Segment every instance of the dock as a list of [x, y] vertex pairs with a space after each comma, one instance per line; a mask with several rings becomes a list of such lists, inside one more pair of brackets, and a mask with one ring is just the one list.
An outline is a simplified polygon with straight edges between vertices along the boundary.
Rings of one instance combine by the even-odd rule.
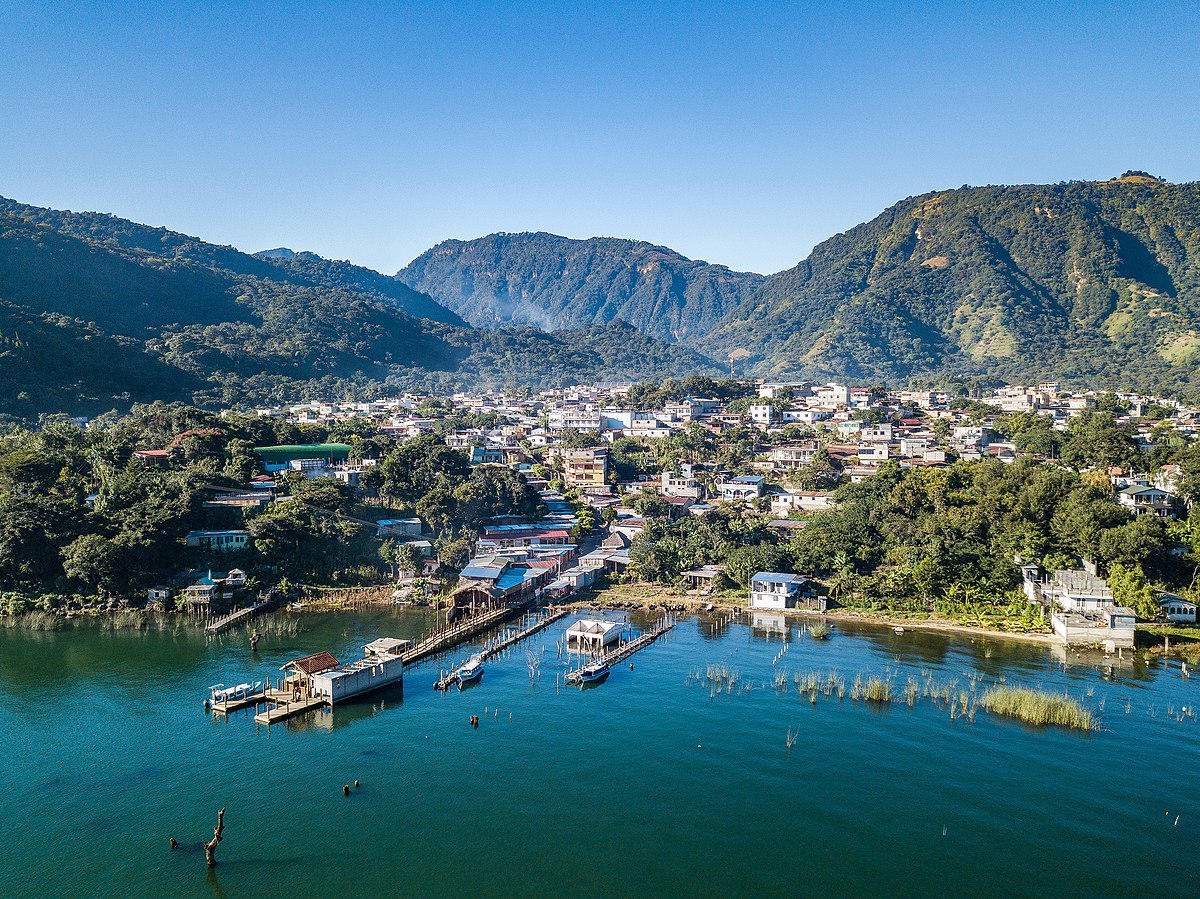
[[[501, 653], [516, 644], [540, 631], [569, 614], [571, 610], [563, 609], [538, 618], [529, 626], [505, 638], [498, 638], [486, 646], [478, 655], [482, 661]], [[455, 672], [451, 671], [440, 678], [434, 685], [435, 690], [444, 691], [455, 683]]]
[[445, 650], [449, 649], [498, 624], [518, 611], [522, 607], [507, 607], [494, 610], [478, 615], [448, 629], [432, 632], [412, 649], [404, 655], [404, 664], [408, 666]]
[[[621, 644], [593, 661], [602, 661], [611, 668], [652, 643], [675, 626], [676, 621], [673, 617], [664, 619], [658, 627], [642, 634], [634, 640]], [[565, 676], [565, 681], [570, 684], [582, 684], [581, 667], [571, 671]]]
[[324, 697], [310, 697], [294, 700], [291, 692], [278, 690], [268, 691], [267, 695], [259, 699], [268, 707], [256, 713], [254, 719], [256, 724], [270, 725], [306, 712], [322, 708], [330, 704]]
[[205, 628], [205, 633], [209, 635], [215, 634], [226, 628], [254, 617], [258, 613], [271, 604], [275, 597], [276, 587], [260, 594], [256, 602], [247, 607], [235, 609], [223, 616], [210, 622]]
[[[268, 684], [266, 691], [251, 697], [212, 704], [213, 712], [224, 715], [251, 707], [255, 707], [254, 723], [270, 725], [314, 710], [333, 707], [332, 695], [313, 695], [312, 684], [314, 677], [339, 665], [327, 652], [317, 656], [328, 656], [328, 662], [321, 668], [306, 672], [308, 683], [299, 696], [291, 689], [289, 680], [281, 680], [276, 688]], [[526, 603], [488, 611], [444, 630], [435, 629], [410, 649], [397, 656], [406, 667], [449, 649], [496, 626], [525, 609]], [[539, 620], [518, 634], [496, 641], [484, 651], [490, 656], [500, 652], [562, 617], [568, 611], [562, 610]], [[249, 617], [271, 602], [269, 595], [264, 595], [254, 606], [236, 611], [211, 624], [207, 629], [212, 632]], [[354, 674], [354, 664], [345, 669]]]
[[267, 698], [266, 692], [260, 692], [243, 698], [211, 703], [211, 709], [216, 714], [228, 715], [234, 712], [263, 703]]

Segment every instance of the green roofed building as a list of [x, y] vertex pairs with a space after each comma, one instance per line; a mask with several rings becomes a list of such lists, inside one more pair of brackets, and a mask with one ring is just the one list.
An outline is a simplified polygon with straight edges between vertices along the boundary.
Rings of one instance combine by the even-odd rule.
[[326, 464], [347, 461], [352, 447], [341, 443], [323, 443], [318, 444], [282, 445], [255, 448], [254, 452], [263, 458], [265, 471], [278, 471], [289, 468], [294, 461], [307, 460], [319, 460]]

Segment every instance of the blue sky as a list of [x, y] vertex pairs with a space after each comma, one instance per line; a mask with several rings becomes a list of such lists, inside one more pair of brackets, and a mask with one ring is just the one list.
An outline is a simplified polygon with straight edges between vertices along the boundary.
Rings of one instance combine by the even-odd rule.
[[1200, 180], [1200, 20], [1191, 3], [603, 3], [169, 4], [31, 4], [5, 0], [0, 18], [0, 194], [37, 205], [105, 211], [250, 250], [284, 245], [393, 272], [439, 240], [521, 230], [641, 238], [735, 268], [771, 272], [795, 265], [818, 241], [873, 216], [903, 196], [962, 185], [1108, 178], [1135, 167], [1178, 181]]

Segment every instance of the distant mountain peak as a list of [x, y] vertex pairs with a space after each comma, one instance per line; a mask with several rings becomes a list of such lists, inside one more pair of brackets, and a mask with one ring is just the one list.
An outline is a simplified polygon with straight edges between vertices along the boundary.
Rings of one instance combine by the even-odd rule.
[[731, 271], [727, 267], [690, 259], [669, 248], [642, 241], [611, 237], [569, 238], [546, 232], [495, 233], [471, 240], [446, 240], [420, 256], [396, 276], [406, 284], [430, 295], [477, 327], [533, 326], [552, 331], [625, 320], [643, 332], [663, 340], [684, 342], [701, 337], [723, 316], [739, 305], [764, 280], [761, 275]]
[[252, 255], [271, 259], [294, 259], [298, 254], [294, 251], [285, 247], [276, 248], [260, 251]]

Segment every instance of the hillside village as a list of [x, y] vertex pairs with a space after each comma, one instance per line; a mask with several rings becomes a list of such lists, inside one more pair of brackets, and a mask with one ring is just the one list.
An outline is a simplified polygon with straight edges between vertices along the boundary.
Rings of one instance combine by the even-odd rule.
[[[780, 612], [845, 607], [871, 614], [943, 617], [1018, 630], [1051, 630], [1070, 643], [1133, 646], [1135, 618], [1195, 622], [1196, 529], [1191, 508], [1199, 466], [1192, 457], [1200, 410], [1141, 395], [1061, 391], [1056, 384], [1003, 388], [974, 399], [936, 391], [692, 378], [687, 381], [514, 393], [461, 393], [442, 399], [411, 394], [369, 403], [312, 402], [227, 413], [217, 420], [322, 439], [239, 448], [245, 480], [198, 485], [200, 526], [169, 536], [187, 562], [140, 589], [148, 603], [210, 616], [277, 584], [303, 604], [297, 585], [391, 586], [394, 601], [446, 604], [450, 619], [532, 599], [603, 598], [602, 585], [629, 582], [661, 585], [652, 595]], [[185, 431], [162, 445], [139, 445], [131, 456], [147, 472], [170, 472], [195, 454], [192, 443], [224, 440], [219, 426]], [[1045, 511], [990, 533], [986, 490], [1053, 491]], [[71, 587], [137, 603], [128, 583], [113, 578], [84, 585], [77, 566]], [[335, 565], [313, 566], [305, 529], [330, 529], [322, 538], [342, 556]], [[913, 511], [887, 507], [912, 490]], [[915, 533], [894, 547], [886, 543], [910, 523]], [[1002, 473], [1021, 470], [1005, 488]]]
[[[1195, 447], [1200, 411], [1156, 396], [1062, 391], [1056, 384], [1003, 388], [974, 399], [944, 391], [696, 378], [655, 383], [435, 397], [411, 394], [370, 402], [316, 402], [213, 413], [160, 403], [137, 408], [128, 418], [53, 424], [39, 432], [14, 431], [0, 445], [1, 514], [13, 517], [0, 542], [0, 561], [33, 558], [4, 571], [9, 609], [143, 604], [210, 616], [274, 588], [303, 604], [315, 588], [390, 588], [396, 601], [446, 604], [451, 618], [537, 597], [571, 598], [616, 583], [657, 584], [647, 595], [782, 610], [848, 608], [871, 614], [945, 617], [1022, 630], [1054, 629], [1073, 642], [1133, 645], [1133, 618], [1193, 621], [1199, 532], [1192, 509], [1200, 467]], [[1089, 598], [1055, 586], [1089, 584]]]

